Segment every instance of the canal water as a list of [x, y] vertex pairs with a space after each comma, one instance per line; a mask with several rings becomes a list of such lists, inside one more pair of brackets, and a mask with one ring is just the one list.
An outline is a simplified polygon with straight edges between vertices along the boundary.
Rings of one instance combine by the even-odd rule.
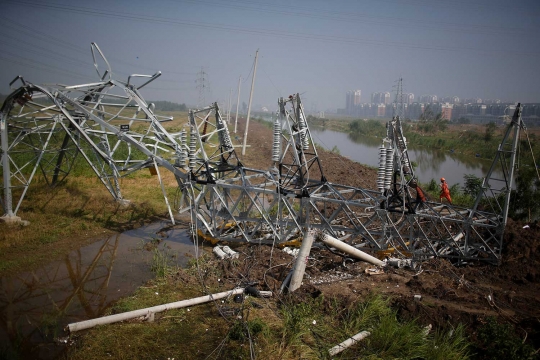
[[[459, 183], [462, 187], [464, 184], [464, 174], [471, 174], [481, 178], [486, 176], [493, 161], [462, 155], [457, 151], [452, 153], [447, 151], [439, 151], [431, 149], [414, 149], [408, 148], [410, 160], [415, 162], [417, 166], [414, 170], [416, 175], [421, 183], [427, 183], [432, 179], [438, 180], [443, 176], [450, 186]], [[378, 147], [382, 146], [382, 138], [360, 136], [329, 130], [313, 129], [309, 128], [314, 142], [329, 150], [338, 149], [340, 154], [349, 158], [354, 161], [367, 165], [378, 168], [379, 163]], [[501, 175], [497, 171], [494, 175]]]
[[0, 358], [43, 359], [55, 359], [62, 355], [68, 335], [63, 330], [67, 324], [98, 317], [119, 298], [130, 294], [154, 276], [151, 270], [152, 258], [157, 252], [168, 257], [171, 265], [185, 266], [191, 257], [195, 255], [196, 249], [185, 229], [171, 228], [169, 223], [153, 223], [153, 224], [109, 237], [74, 251], [61, 260], [50, 263], [34, 271], [22, 273], [15, 276], [0, 278]]

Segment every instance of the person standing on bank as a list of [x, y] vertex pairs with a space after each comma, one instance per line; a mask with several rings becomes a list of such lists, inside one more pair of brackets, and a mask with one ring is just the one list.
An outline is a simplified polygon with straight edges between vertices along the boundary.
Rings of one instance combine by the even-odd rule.
[[449, 189], [444, 177], [440, 179], [441, 183], [440, 185], [441, 189], [440, 196], [440, 201], [442, 204], [442, 199], [445, 198], [446, 198], [449, 203], [452, 204], [452, 202]]

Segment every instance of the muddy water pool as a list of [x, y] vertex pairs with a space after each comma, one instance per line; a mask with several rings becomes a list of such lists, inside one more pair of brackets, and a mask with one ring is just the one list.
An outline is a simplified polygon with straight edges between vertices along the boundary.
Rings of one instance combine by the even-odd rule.
[[70, 253], [64, 259], [47, 264], [35, 270], [0, 279], [0, 358], [41, 359], [54, 359], [60, 357], [63, 353], [67, 336], [63, 329], [69, 323], [98, 317], [119, 298], [129, 294], [155, 276], [151, 270], [154, 256], [166, 256], [172, 265], [185, 266], [191, 257], [195, 255], [196, 249], [185, 228], [172, 227], [166, 222], [158, 222], [100, 240]]

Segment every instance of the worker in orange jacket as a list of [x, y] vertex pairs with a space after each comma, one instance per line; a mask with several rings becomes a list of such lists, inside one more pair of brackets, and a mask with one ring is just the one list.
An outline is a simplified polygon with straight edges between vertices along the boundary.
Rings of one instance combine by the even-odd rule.
[[452, 202], [449, 189], [447, 184], [445, 180], [446, 179], [442, 177], [440, 180], [441, 181], [440, 188], [441, 186], [440, 198], [440, 202], [442, 202], [442, 198], [446, 198], [450, 204], [452, 204]]
[[423, 191], [418, 185], [416, 180], [412, 180], [409, 186], [416, 190], [417, 195], [416, 198], [414, 209], [415, 211], [419, 207], [424, 203], [426, 202], [426, 198]]

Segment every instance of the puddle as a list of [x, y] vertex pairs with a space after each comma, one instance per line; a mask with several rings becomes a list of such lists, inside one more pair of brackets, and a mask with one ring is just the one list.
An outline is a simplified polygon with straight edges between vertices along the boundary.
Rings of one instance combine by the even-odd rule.
[[0, 278], [0, 358], [45, 359], [55, 359], [62, 355], [65, 345], [56, 341], [67, 336], [63, 329], [69, 323], [98, 317], [119, 298], [130, 294], [136, 289], [154, 276], [151, 270], [152, 257], [156, 248], [168, 255], [179, 266], [184, 266], [195, 253], [195, 248], [187, 233], [187, 229], [168, 228], [170, 223], [155, 223], [101, 240], [72, 252], [63, 259], [46, 265], [31, 272], [22, 273], [12, 277]]

